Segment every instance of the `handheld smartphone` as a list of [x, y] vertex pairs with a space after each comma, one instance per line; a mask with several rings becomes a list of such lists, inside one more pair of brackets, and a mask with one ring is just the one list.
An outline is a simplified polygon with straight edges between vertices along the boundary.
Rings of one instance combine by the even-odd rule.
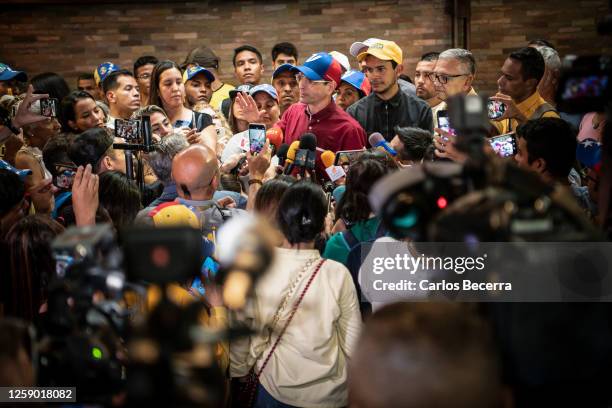
[[514, 133], [507, 133], [509, 134], [504, 134], [490, 138], [489, 141], [493, 149], [499, 156], [504, 157], [509, 157], [514, 156], [517, 152], [517, 144], [516, 137]]
[[444, 110], [437, 112], [437, 122], [438, 128], [453, 135], [455, 135], [455, 131], [450, 126], [449, 118], [448, 115], [448, 111]]
[[491, 119], [497, 119], [504, 115], [506, 109], [506, 105], [502, 102], [493, 100], [488, 100], [487, 104], [488, 114], [488, 118]]
[[41, 115], [47, 117], [57, 117], [58, 105], [58, 100], [54, 98], [47, 98], [45, 99], [41, 99], [40, 101]]
[[127, 120], [119, 119], [115, 119], [115, 136], [130, 141], [139, 140], [141, 136], [140, 133], [141, 126], [140, 125], [140, 120], [131, 119]]
[[251, 153], [259, 153], [262, 149], [265, 143], [266, 139], [266, 129], [264, 124], [253, 123], [249, 125], [248, 135], [249, 133], [249, 148]]
[[299, 149], [296, 153], [294, 163], [295, 166], [303, 168], [307, 167], [308, 156], [309, 150], [305, 149]]
[[176, 129], [184, 128], [185, 127], [189, 128], [191, 124], [191, 121], [185, 120], [178, 120], [174, 123], [173, 127]]
[[53, 184], [57, 187], [61, 189], [71, 189], [73, 183], [77, 168], [78, 167], [71, 163], [55, 163], [56, 174], [53, 178]]
[[354, 161], [356, 157], [365, 152], [365, 149], [358, 150], [354, 150], [340, 151], [336, 152], [334, 163], [335, 166], [342, 165], [350, 165]]

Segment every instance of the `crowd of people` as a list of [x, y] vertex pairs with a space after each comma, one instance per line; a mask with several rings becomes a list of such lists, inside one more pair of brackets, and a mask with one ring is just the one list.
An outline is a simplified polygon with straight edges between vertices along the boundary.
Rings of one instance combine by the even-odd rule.
[[[275, 257], [242, 306], [227, 305], [214, 278], [199, 275], [174, 287], [179, 303], [201, 302], [207, 307], [210, 322], [249, 326], [251, 334], [217, 343], [215, 358], [227, 385], [220, 405], [267, 407], [497, 407], [580, 404], [574, 395], [588, 389], [596, 406], [609, 406], [605, 383], [611, 368], [609, 313], [605, 313], [595, 347], [589, 338], [572, 346], [602, 351], [597, 357], [585, 352], [575, 359], [545, 351], [546, 343], [520, 345], [534, 354], [520, 353], [499, 338], [499, 329], [479, 308], [466, 304], [406, 303], [379, 305], [375, 311], [360, 297], [359, 266], [353, 266], [355, 246], [391, 235], [368, 199], [373, 186], [388, 175], [431, 161], [466, 163], [471, 157], [456, 144], [459, 136], [448, 123], [448, 99], [479, 94], [473, 85], [478, 73], [478, 58], [466, 49], [455, 48], [423, 54], [412, 73], [405, 70], [403, 49], [392, 40], [369, 38], [340, 51], [321, 51], [305, 58], [291, 42], [277, 43], [271, 50], [272, 69], [264, 68], [262, 52], [250, 44], [236, 48], [231, 62], [235, 77], [235, 86], [221, 80], [221, 61], [210, 46], [193, 48], [182, 62], [166, 60], [163, 55], [139, 57], [129, 69], [108, 61], [79, 76], [73, 87], [58, 73], [47, 72], [33, 76], [0, 63], [0, 159], [0, 237], [3, 247], [0, 277], [0, 386], [36, 386], [27, 327], [44, 319], [49, 306], [48, 285], [57, 275], [51, 242], [68, 228], [110, 224], [117, 233], [134, 226], [183, 225], [201, 231], [203, 258], [217, 260], [217, 233], [229, 220], [250, 217], [266, 220]], [[590, 112], [578, 118], [557, 110], [555, 96], [561, 69], [560, 55], [549, 41], [535, 40], [508, 54], [500, 69], [496, 93], [488, 99], [504, 106], [487, 124], [488, 138], [510, 134], [516, 146], [504, 159], [537, 174], [545, 184], [564, 186], [591, 223], [600, 226], [607, 222], [606, 209], [599, 211], [603, 136], [607, 117], [601, 112]], [[528, 326], [553, 343], [560, 328]], [[266, 141], [254, 148], [256, 130], [265, 128]], [[49, 100], [58, 102], [55, 116], [43, 110]], [[151, 141], [145, 140], [143, 123], [150, 123]], [[147, 144], [145, 149], [125, 150], [130, 143]], [[581, 332], [575, 321], [566, 331]], [[485, 155], [497, 155], [485, 142]], [[127, 363], [131, 356], [126, 351], [119, 360]], [[556, 362], [565, 358], [575, 365]]]

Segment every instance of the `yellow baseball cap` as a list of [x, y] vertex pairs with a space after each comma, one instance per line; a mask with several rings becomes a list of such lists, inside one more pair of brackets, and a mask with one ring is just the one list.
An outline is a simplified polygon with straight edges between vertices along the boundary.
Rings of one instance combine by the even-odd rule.
[[168, 227], [185, 226], [200, 229], [200, 222], [194, 211], [184, 205], [174, 202], [170, 202], [161, 204], [151, 211], [149, 214], [153, 219], [155, 227]]
[[368, 48], [358, 54], [357, 58], [360, 63], [367, 55], [371, 55], [376, 57], [382, 60], [389, 60], [394, 61], [398, 64], [403, 64], [403, 57], [401, 48], [393, 41], [381, 40], [377, 40], [368, 44]]

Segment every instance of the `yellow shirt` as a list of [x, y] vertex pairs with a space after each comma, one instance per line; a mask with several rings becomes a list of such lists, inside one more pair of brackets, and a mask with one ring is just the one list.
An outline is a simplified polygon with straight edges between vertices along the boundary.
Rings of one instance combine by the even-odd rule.
[[[528, 119], [546, 102], [537, 91], [522, 102], [516, 105], [518, 110]], [[519, 124], [516, 119], [505, 119], [501, 121], [490, 120], [491, 124], [496, 128], [499, 134], [503, 134], [515, 131]], [[541, 117], [553, 117], [557, 118], [560, 116], [554, 111], [550, 111], [543, 114]]]
[[229, 91], [235, 89], [235, 87], [226, 83], [224, 83], [220, 88], [214, 91], [209, 104], [214, 108], [220, 111], [222, 101], [229, 98]]

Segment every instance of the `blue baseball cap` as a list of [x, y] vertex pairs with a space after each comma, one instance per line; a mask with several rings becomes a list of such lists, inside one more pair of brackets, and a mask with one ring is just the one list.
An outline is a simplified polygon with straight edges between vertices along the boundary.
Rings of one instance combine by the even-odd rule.
[[119, 70], [119, 66], [118, 66], [111, 62], [104, 62], [97, 67], [94, 71], [94, 75], [95, 81], [98, 87], [110, 73]]
[[278, 98], [277, 92], [273, 86], [269, 84], [260, 84], [250, 89], [249, 94], [254, 97], [257, 93], [261, 92], [265, 92], [275, 100], [279, 99]]
[[342, 72], [342, 68], [339, 62], [332, 57], [329, 53], [324, 52], [320, 52], [312, 55], [305, 61], [303, 65], [295, 67], [293, 71], [298, 71], [302, 72], [304, 76], [311, 80], [335, 81], [337, 87], [340, 83]]
[[362, 72], [354, 70], [350, 70], [345, 73], [341, 78], [341, 82], [345, 82], [354, 87], [365, 96], [369, 95], [371, 91], [371, 84], [367, 78]]
[[195, 65], [190, 67], [186, 70], [183, 75], [183, 82], [185, 83], [190, 80], [192, 80], [196, 75], [203, 74], [207, 78], [210, 83], [214, 82], [215, 78], [211, 72], [205, 68], [198, 65]]
[[15, 79], [22, 82], [27, 82], [27, 76], [25, 72], [21, 71], [16, 71], [11, 68], [7, 65], [3, 63], [0, 63], [0, 81], [7, 81]]
[[273, 73], [272, 75], [272, 79], [274, 79], [280, 74], [287, 71], [294, 71], [296, 67], [294, 65], [286, 63], [279, 66], [276, 69]]
[[230, 99], [234, 99], [239, 92], [248, 93], [252, 87], [253, 89], [253, 85], [249, 84], [243, 84], [234, 89], [230, 90], [229, 93]]

